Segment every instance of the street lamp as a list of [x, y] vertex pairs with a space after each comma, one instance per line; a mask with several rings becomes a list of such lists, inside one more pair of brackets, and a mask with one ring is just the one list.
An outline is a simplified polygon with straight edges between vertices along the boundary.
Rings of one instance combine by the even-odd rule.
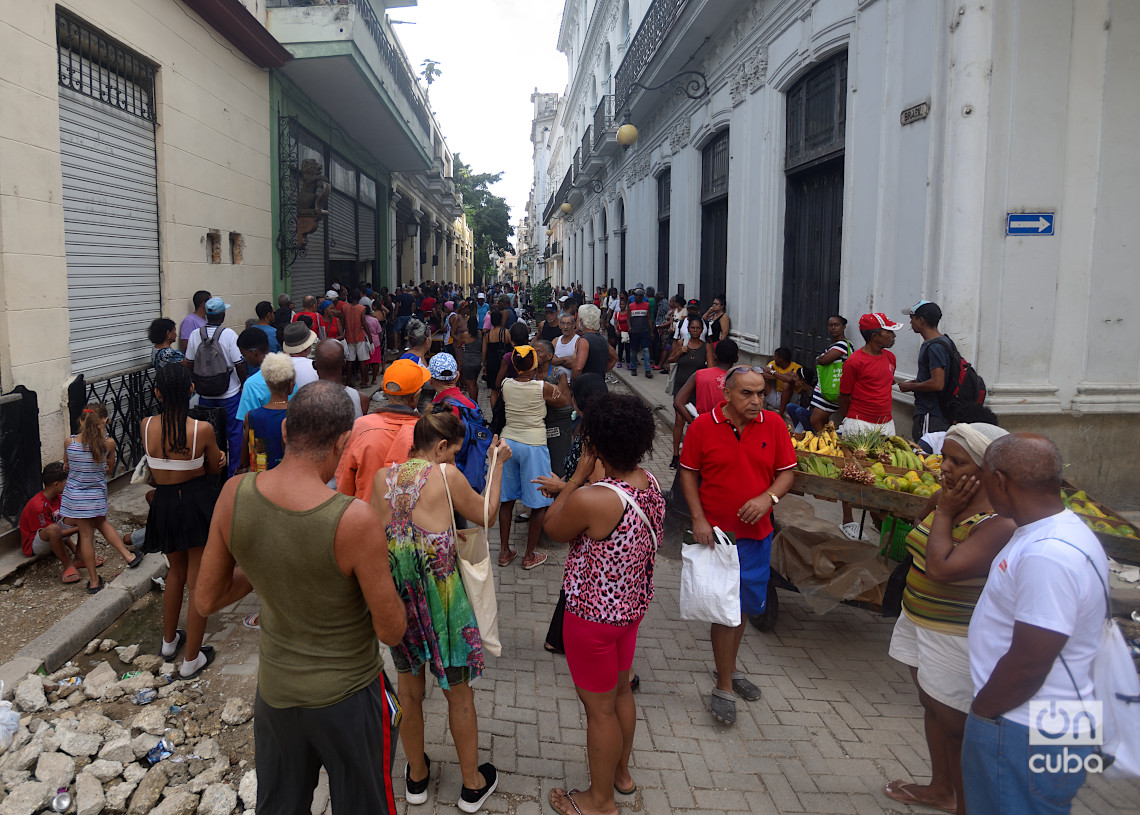
[[629, 96], [636, 87], [646, 91], [663, 91], [671, 87], [675, 94], [685, 96], [693, 100], [698, 100], [708, 94], [707, 78], [702, 71], [682, 71], [657, 85], [647, 86], [638, 82], [631, 82], [626, 97], [626, 101], [623, 107], [624, 122], [617, 130], [617, 141], [625, 149], [635, 144], [639, 137], [638, 129], [629, 122], [630, 113]]

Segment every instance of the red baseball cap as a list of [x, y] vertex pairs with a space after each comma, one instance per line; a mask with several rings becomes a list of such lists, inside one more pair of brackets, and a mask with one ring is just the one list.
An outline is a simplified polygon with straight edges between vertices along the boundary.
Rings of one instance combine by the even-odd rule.
[[893, 331], [900, 331], [903, 327], [901, 324], [893, 322], [884, 313], [869, 313], [861, 316], [859, 320], [859, 330], [874, 330], [885, 329]]

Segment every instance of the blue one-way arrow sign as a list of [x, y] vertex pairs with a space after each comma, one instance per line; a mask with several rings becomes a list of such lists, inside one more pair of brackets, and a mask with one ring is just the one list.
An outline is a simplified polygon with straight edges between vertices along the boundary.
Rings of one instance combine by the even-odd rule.
[[1054, 225], [1055, 213], [1049, 212], [1039, 213], [1007, 213], [1007, 235], [1035, 235], [1050, 236], [1054, 234]]

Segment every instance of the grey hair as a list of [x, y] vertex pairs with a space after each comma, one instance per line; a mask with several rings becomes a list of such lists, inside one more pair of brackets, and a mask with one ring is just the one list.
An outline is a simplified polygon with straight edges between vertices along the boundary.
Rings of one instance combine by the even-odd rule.
[[341, 384], [327, 381], [316, 381], [302, 387], [290, 400], [285, 422], [287, 452], [310, 458], [320, 459], [324, 457], [343, 433], [351, 431], [355, 418], [355, 412], [351, 401]]
[[589, 330], [594, 331], [599, 330], [600, 320], [600, 309], [592, 304], [584, 304], [577, 310], [578, 319], [582, 327]]
[[406, 330], [406, 336], [409, 347], [414, 347], [422, 345], [427, 342], [430, 336], [430, 332], [428, 327], [423, 321], [416, 319], [412, 319], [407, 323]]
[[536, 339], [531, 342], [531, 345], [536, 348], [552, 355], [554, 354], [554, 346], [550, 341], [543, 339]]
[[994, 440], [987, 448], [984, 459], [985, 470], [991, 474], [999, 471], [1005, 474], [1012, 485], [1031, 492], [1056, 494], [1061, 490], [1063, 477], [1063, 458], [1057, 445], [1046, 437], [1030, 433], [1013, 433]]

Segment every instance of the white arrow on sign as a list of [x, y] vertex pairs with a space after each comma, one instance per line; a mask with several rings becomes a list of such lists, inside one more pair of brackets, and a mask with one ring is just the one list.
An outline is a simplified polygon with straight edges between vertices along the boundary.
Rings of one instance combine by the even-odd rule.
[[1049, 228], [1051, 222], [1040, 216], [1020, 218], [1013, 215], [1010, 219], [1010, 227], [1017, 228], [1027, 228], [1036, 227], [1039, 232], [1042, 232]]

